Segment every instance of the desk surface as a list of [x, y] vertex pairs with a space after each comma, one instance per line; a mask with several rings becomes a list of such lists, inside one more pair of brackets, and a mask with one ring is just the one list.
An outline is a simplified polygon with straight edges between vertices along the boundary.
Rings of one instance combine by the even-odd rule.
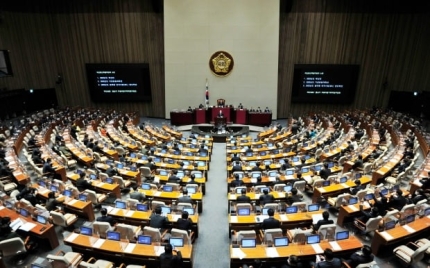
[[311, 256], [323, 253], [324, 249], [329, 248], [333, 249], [335, 253], [337, 252], [360, 249], [363, 245], [354, 235], [348, 239], [337, 241], [324, 241], [318, 244], [310, 245], [290, 244], [284, 247], [267, 247], [263, 245], [259, 245], [254, 248], [234, 248], [230, 247], [230, 255], [231, 261], [243, 259], [263, 259], [270, 258], [289, 257], [290, 255], [305, 256]]
[[[287, 222], [302, 221], [307, 220], [312, 221], [312, 215], [315, 215], [322, 214], [323, 210], [317, 210], [319, 211], [309, 212], [301, 212], [289, 214], [283, 214], [275, 213], [274, 218], [279, 220], [281, 222]], [[254, 224], [261, 223], [263, 219], [268, 218], [266, 215], [260, 215], [252, 214], [248, 216], [233, 216], [229, 215], [229, 224], [233, 225], [236, 224]], [[257, 218], [261, 218], [258, 221]]]
[[[103, 239], [93, 236], [89, 236], [73, 233], [66, 238], [65, 237], [64, 243], [72, 247], [76, 246], [81, 247], [87, 248], [91, 250], [103, 251], [110, 254], [115, 254], [114, 258], [118, 258], [116, 254], [129, 255], [134, 255], [142, 257], [157, 257], [164, 252], [164, 247], [160, 246], [152, 245], [146, 245], [131, 243], [123, 241], [115, 241]], [[178, 248], [181, 252], [183, 259], [191, 259], [193, 249], [191, 245], [186, 245], [183, 247]]]
[[[152, 211], [151, 210], [145, 211], [139, 211], [123, 209], [113, 208], [108, 211], [109, 216], [110, 215], [116, 217], [121, 217], [128, 218], [136, 220], [149, 220], [150, 216], [152, 215]], [[178, 221], [177, 220], [181, 217], [181, 214], [167, 214], [169, 221], [173, 223]], [[198, 223], [199, 217], [200, 216], [196, 213], [195, 215], [189, 215], [189, 219], [191, 219], [193, 223]]]

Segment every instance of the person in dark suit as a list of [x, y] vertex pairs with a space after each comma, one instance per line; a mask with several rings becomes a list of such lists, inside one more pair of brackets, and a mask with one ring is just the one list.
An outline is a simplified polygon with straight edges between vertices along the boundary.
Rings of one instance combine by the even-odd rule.
[[80, 177], [76, 182], [76, 187], [77, 187], [79, 191], [83, 191], [87, 189], [91, 189], [90, 190], [93, 188], [91, 183], [85, 179], [85, 173], [80, 173]]
[[396, 194], [391, 196], [390, 199], [389, 204], [388, 206], [398, 210], [401, 211], [402, 208], [406, 205], [408, 201], [407, 201], [406, 197], [403, 196], [403, 194], [402, 190], [398, 189], [396, 192]]
[[237, 203], [251, 203], [251, 199], [246, 194], [246, 189], [242, 189], [241, 194], [241, 195], [237, 197], [236, 202]]
[[260, 196], [259, 200], [260, 206], [263, 206], [268, 203], [272, 203], [274, 202], [274, 198], [272, 194], [269, 194], [268, 190], [266, 189], [263, 190], [263, 195]]
[[46, 210], [51, 211], [56, 209], [59, 204], [60, 206], [61, 202], [57, 201], [55, 197], [55, 193], [53, 192], [49, 192], [48, 195], [48, 200], [46, 202], [46, 207], [45, 205]]
[[242, 167], [240, 163], [240, 161], [236, 161], [233, 167], [232, 168], [232, 172], [238, 171], [242, 171]]
[[166, 225], [169, 221], [167, 217], [161, 215], [162, 210], [160, 206], [158, 206], [157, 208], [156, 206], [154, 213], [150, 217], [150, 227], [157, 228], [165, 228]]
[[430, 189], [430, 172], [428, 172], [428, 177], [424, 178], [421, 179], [420, 182], [422, 184], [421, 189], [426, 190]]
[[242, 180], [240, 180], [239, 174], [234, 174], [234, 180], [230, 183], [230, 187], [234, 188], [237, 187], [242, 186], [243, 183]]
[[323, 167], [324, 167], [321, 171], [320, 169], [319, 175], [322, 179], [326, 180], [331, 174], [331, 170], [328, 167], [328, 163], [326, 162], [324, 162]]
[[288, 197], [286, 201], [288, 205], [291, 205], [296, 202], [301, 202], [303, 198], [304, 197], [300, 194], [298, 194], [298, 190], [296, 188], [292, 188], [291, 191], [292, 195]]
[[261, 163], [260, 162], [256, 162], [256, 164], [252, 169], [252, 171], [260, 171], [261, 173], [262, 169], [260, 167]]
[[350, 259], [346, 261], [350, 267], [354, 268], [361, 264], [372, 262], [374, 258], [374, 256], [372, 253], [371, 249], [368, 245], [364, 245], [361, 251], [353, 253], [350, 258]]
[[177, 170], [173, 170], [171, 173], [171, 174], [168, 179], [168, 182], [171, 183], [180, 183], [181, 179], [177, 176], [178, 171]]
[[52, 162], [51, 158], [48, 158], [44, 164], [43, 167], [43, 171], [42, 171], [45, 175], [45, 173], [49, 173], [51, 175], [55, 175], [55, 170], [52, 166]]
[[[173, 268], [182, 267], [182, 256], [180, 251], [175, 249], [174, 251], [173, 248], [171, 244], [166, 244], [164, 247], [164, 251], [165, 252], [160, 255], [160, 268]], [[173, 255], [172, 251], [176, 252], [176, 255]]]
[[243, 106], [241, 102], [238, 106], [238, 109], [243, 109]]
[[220, 110], [217, 116], [219, 118], [223, 118], [224, 116], [223, 112], [221, 111], [223, 110]]
[[192, 203], [192, 200], [190, 196], [188, 196], [188, 192], [186, 188], [183, 188], [183, 196], [179, 197], [178, 199], [178, 203]]
[[355, 170], [361, 168], [359, 169], [363, 168], [363, 162], [362, 155], [359, 155], [358, 157], [352, 166], [351, 169]]
[[148, 157], [148, 162], [143, 165], [145, 167], [151, 168], [150, 169], [151, 171], [155, 171], [157, 168], [154, 162], [153, 161], [152, 157]]
[[386, 197], [381, 195], [381, 196], [380, 200], [376, 199], [376, 197], [373, 198], [374, 202], [373, 207], [377, 208], [380, 216], [385, 216], [389, 207], [388, 200]]
[[366, 223], [369, 219], [378, 217], [379, 215], [379, 211], [377, 207], [373, 207], [370, 212], [363, 210], [363, 206], [361, 204], [360, 206], [360, 210], [362, 214], [362, 216], [358, 218], [361, 222]]
[[203, 104], [199, 104], [199, 109], [205, 108], [204, 107], [204, 105]]
[[296, 255], [290, 255], [290, 256], [287, 261], [288, 262], [280, 267], [283, 268], [292, 268], [296, 267], [299, 268], [303, 267], [301, 263]]
[[418, 189], [415, 193], [410, 200], [410, 203], [417, 204], [418, 202], [427, 198], [423, 190], [422, 189]]
[[[324, 256], [317, 256], [317, 260], [316, 264], [312, 267], [319, 268], [341, 268], [342, 266], [342, 262], [339, 258], [335, 258], [333, 253], [332, 249], [328, 248], [324, 250]], [[318, 260], [319, 258], [320, 260], [319, 262]]]
[[240, 156], [237, 155], [239, 154], [234, 154], [232, 158], [231, 156], [231, 161], [234, 162], [240, 162], [241, 158], [240, 160]]
[[118, 172], [116, 168], [111, 164], [107, 170], [106, 169], [106, 174], [110, 177], [117, 175], [118, 175]]
[[267, 229], [280, 228], [280, 221], [274, 218], [274, 210], [271, 208], [269, 208], [267, 213], [268, 213], [269, 218], [263, 220], [263, 221], [261, 225], [261, 229], [265, 230]]
[[183, 211], [181, 217], [177, 221], [176, 227], [179, 229], [187, 231], [189, 234], [192, 227], [192, 225], [193, 223], [191, 219], [189, 219], [189, 215], [187, 211]]
[[115, 221], [113, 217], [112, 216], [108, 216], [107, 213], [107, 209], [105, 208], [103, 208], [100, 210], [101, 216], [96, 219], [96, 221], [101, 222], [107, 222], [112, 226], [114, 226], [116, 222]]
[[333, 224], [334, 222], [334, 221], [329, 219], [329, 212], [327, 211], [325, 211], [322, 213], [323, 219], [319, 220], [313, 227], [314, 231], [318, 231], [319, 228], [323, 225], [329, 224]]
[[357, 178], [354, 182], [355, 186], [350, 188], [350, 191], [352, 195], [355, 195], [360, 191], [365, 189], [365, 186], [363, 185], [361, 185], [361, 181], [358, 179]]
[[204, 148], [204, 144], [202, 144], [199, 149], [198, 152], [201, 153], [205, 153], [207, 155], [208, 154], [208, 150]]
[[145, 194], [138, 191], [138, 186], [136, 183], [133, 187], [133, 192], [130, 193], [129, 198], [137, 200], [140, 202], [143, 202], [145, 199], [146, 198]]

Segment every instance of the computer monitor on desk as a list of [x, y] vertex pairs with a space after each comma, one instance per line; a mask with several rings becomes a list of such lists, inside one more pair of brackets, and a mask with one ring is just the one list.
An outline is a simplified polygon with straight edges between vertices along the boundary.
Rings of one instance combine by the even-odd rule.
[[81, 226], [80, 229], [80, 234], [85, 235], [92, 236], [92, 228], [90, 228], [85, 226]]
[[243, 238], [241, 241], [241, 247], [244, 248], [255, 248], [256, 246], [256, 239], [254, 238]]
[[277, 237], [275, 238], [274, 239], [274, 246], [277, 247], [288, 246], [288, 238], [286, 237]]
[[349, 238], [349, 231], [340, 231], [342, 232], [337, 232], [336, 235], [336, 240], [344, 240]]
[[166, 206], [162, 206], [161, 208], [163, 216], [164, 215], [166, 215], [171, 213], [171, 208]]
[[37, 215], [36, 219], [37, 221], [38, 222], [42, 224], [46, 224], [47, 223], [47, 219], [43, 216], [41, 215]]
[[169, 239], [169, 243], [174, 247], [183, 247], [184, 245], [184, 239], [181, 237], [172, 237]]
[[146, 204], [139, 203], [137, 204], [136, 205], [136, 210], [139, 211], [148, 211], [148, 205]]
[[139, 235], [137, 241], [138, 245], [139, 244], [151, 245], [152, 241], [151, 236], [143, 235]]
[[120, 241], [120, 233], [118, 232], [112, 231], [108, 231], [106, 237], [108, 240], [119, 241]]
[[384, 228], [385, 230], [389, 230], [394, 228], [396, 224], [396, 221], [392, 220], [393, 221], [389, 221], [385, 223]]
[[317, 235], [311, 235], [307, 236], [307, 244], [313, 244], [320, 243], [320, 237], [317, 233]]
[[239, 215], [237, 216], [246, 216], [250, 215], [250, 209], [248, 208], [238, 208], [237, 214]]
[[320, 209], [320, 205], [318, 204], [312, 204], [308, 205], [308, 212], [312, 212], [317, 211]]
[[121, 209], [126, 209], [126, 202], [122, 201], [116, 201], [115, 203], [115, 207]]
[[298, 207], [296, 206], [289, 206], [291, 207], [287, 207], [286, 210], [286, 214], [290, 214], [297, 213], [298, 209]]

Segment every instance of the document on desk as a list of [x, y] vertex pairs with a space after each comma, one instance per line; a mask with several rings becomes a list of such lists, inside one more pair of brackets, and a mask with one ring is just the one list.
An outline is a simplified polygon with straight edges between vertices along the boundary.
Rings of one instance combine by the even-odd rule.
[[255, 194], [255, 199], [259, 199], [260, 198], [260, 194]]
[[288, 221], [288, 216], [285, 214], [280, 214], [280, 217], [281, 221]]
[[131, 243], [130, 243], [125, 247], [124, 252], [128, 253], [132, 253], [136, 245], [137, 244]]
[[20, 226], [24, 224], [24, 222], [19, 218], [16, 219], [9, 224], [10, 228], [14, 231], [16, 231]]
[[119, 210], [118, 208], [114, 208], [110, 210], [109, 213], [112, 214], [117, 214]]
[[343, 188], [348, 188], [351, 186], [347, 185], [349, 184], [343, 183], [341, 184]]
[[5, 207], [4, 206], [0, 206], [0, 210], [4, 209]]
[[276, 248], [277, 247], [267, 247], [265, 248], [266, 254], [266, 256], [271, 258], [275, 258], [279, 257], [279, 254]]
[[98, 187], [102, 187], [106, 184], [102, 182], [101, 182], [97, 184]]
[[405, 226], [402, 226], [407, 232], [412, 233], [416, 232], [413, 228], [407, 225], [403, 225]]
[[329, 242], [330, 245], [333, 250], [342, 250], [342, 249], [339, 244], [335, 241], [333, 241]]
[[323, 218], [322, 214], [312, 214], [313, 224], [317, 224], [318, 221], [323, 219]]
[[277, 181], [276, 180], [276, 177], [268, 177], [268, 181], [273, 182]]
[[125, 216], [128, 217], [132, 217], [133, 216], [135, 211], [131, 210], [129, 210], [126, 214]]
[[348, 205], [348, 208], [353, 211], [358, 211], [359, 209], [354, 205]]
[[238, 221], [237, 216], [230, 216], [230, 222], [233, 223], [237, 223]]
[[173, 222], [177, 222], [179, 218], [183, 217], [181, 216], [183, 215], [175, 214], [171, 214], [171, 218]]
[[160, 256], [163, 252], [164, 254], [164, 246], [154, 246], [154, 251], [157, 256]]
[[312, 244], [312, 246], [314, 250], [317, 254], [320, 254], [324, 252], [324, 251], [319, 244]]
[[71, 233], [66, 239], [67, 242], [72, 242], [80, 235], [76, 233], [75, 233]]
[[278, 198], [285, 198], [285, 193], [283, 192], [278, 192]]
[[242, 259], [247, 256], [246, 255], [240, 248], [233, 248], [231, 249], [232, 251], [232, 256], [237, 258]]
[[96, 243], [94, 243], [93, 248], [100, 248], [106, 240], [104, 239], [98, 239]]
[[392, 240], [393, 238], [390, 234], [385, 231], [381, 232], [380, 231], [381, 236], [382, 236], [387, 240]]
[[233, 199], [236, 200], [236, 194], [230, 194], [230, 195], [229, 199]]
[[158, 191], [154, 193], [154, 196], [160, 196], [162, 194], [160, 193], [162, 192]]
[[28, 222], [24, 224], [19, 227], [19, 229], [24, 231], [28, 232], [35, 227], [36, 227], [36, 224], [29, 222]]
[[71, 199], [67, 204], [69, 205], [73, 205], [77, 202], [79, 201], [75, 199]]

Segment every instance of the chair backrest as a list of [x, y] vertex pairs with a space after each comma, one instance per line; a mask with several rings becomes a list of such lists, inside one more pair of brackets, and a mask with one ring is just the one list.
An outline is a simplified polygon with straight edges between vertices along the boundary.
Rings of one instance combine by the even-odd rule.
[[357, 192], [356, 196], [357, 196], [359, 201], [363, 200], [366, 194], [367, 194], [367, 190], [365, 189], [363, 190], [361, 190]]
[[303, 244], [305, 243], [307, 239], [307, 235], [311, 234], [312, 233], [312, 229], [303, 230], [301, 229], [297, 229], [292, 231], [294, 232], [293, 238], [293, 242], [301, 244]]
[[252, 212], [252, 205], [249, 203], [238, 203], [237, 202], [236, 207], [238, 211], [240, 208], [249, 208], [250, 212]]
[[153, 200], [151, 203], [151, 206], [153, 210], [157, 207], [160, 206], [166, 206], [165, 202]]
[[153, 242], [160, 242], [161, 240], [161, 234], [159, 229], [158, 228], [154, 228], [149, 226], [145, 226], [143, 230], [143, 234], [151, 236]]
[[193, 205], [190, 203], [180, 202], [176, 205], [184, 208], [193, 208]]
[[402, 209], [401, 212], [402, 212], [407, 215], [412, 214], [414, 213], [415, 209], [415, 204], [407, 204], [409, 205], [405, 205]]
[[117, 176], [115, 175], [113, 176], [112, 177], [113, 181], [117, 183], [120, 187], [120, 188], [124, 188], [125, 187], [123, 178], [121, 176]]
[[321, 225], [319, 229], [318, 230], [318, 234], [320, 235], [320, 239], [322, 240], [326, 239], [331, 240], [335, 240], [336, 226], [336, 224], [327, 224], [325, 225]]
[[134, 240], [135, 234], [134, 230], [135, 228], [136, 227], [129, 225], [120, 223], [116, 225], [116, 229], [115, 230], [120, 233], [120, 235], [121, 239]]
[[270, 240], [273, 242], [273, 238], [280, 237], [284, 236], [283, 235], [283, 232], [281, 228], [273, 228], [271, 229], [266, 229], [264, 232], [264, 239], [266, 243]]
[[417, 249], [415, 251], [410, 257], [411, 257], [411, 263], [409, 264], [415, 263], [421, 261], [424, 257], [426, 251], [430, 246], [430, 242], [421, 246]]
[[94, 204], [98, 204], [99, 203], [97, 197], [96, 193], [94, 191], [87, 189], [86, 188], [85, 193], [87, 193], [87, 196], [90, 201]]
[[264, 206], [264, 208], [271, 208], [275, 211], [277, 211], [279, 206], [279, 204], [277, 203], [266, 203]]
[[139, 202], [139, 200], [131, 198], [128, 198], [127, 200], [128, 206], [129, 208], [134, 209], [136, 208], [136, 204], [140, 203]]
[[151, 171], [149, 167], [140, 167], [139, 170], [140, 168], [141, 176], [143, 177], [147, 177], [151, 175]]
[[275, 184], [273, 188], [275, 192], [276, 191], [280, 192], [284, 191], [284, 187], [287, 185], [283, 183], [281, 184]]
[[360, 264], [357, 266], [355, 267], [358, 268], [369, 268], [374, 267], [372, 266], [378, 267], [374, 265], [376, 265], [378, 264], [374, 261], [372, 261], [372, 262]]
[[347, 202], [351, 196], [350, 194], [346, 193], [342, 194], [340, 194], [337, 199], [336, 202], [336, 207], [340, 207], [343, 203], [343, 202]]
[[22, 239], [18, 237], [0, 241], [0, 251], [4, 257], [5, 257], [17, 254], [18, 253], [26, 252], [26, 248], [24, 243]]
[[363, 167], [363, 174], [369, 174], [371, 172], [372, 164], [373, 163], [365, 163]]
[[111, 230], [111, 227], [109, 223], [107, 222], [100, 222], [97, 221], [93, 222], [93, 232], [94, 234], [98, 234], [101, 237], [106, 237], [106, 232], [109, 230]]
[[366, 223], [366, 232], [370, 232], [378, 229], [379, 227], [379, 223], [382, 218], [383, 217], [379, 216], [375, 218], [370, 218]]
[[174, 237], [182, 237], [184, 239], [184, 243], [189, 244], [189, 246], [192, 242], [190, 237], [189, 236], [187, 231], [179, 229], [173, 228], [171, 230], [171, 236]]
[[105, 173], [100, 172], [99, 175], [100, 180], [105, 181], [106, 179], [106, 178], [110, 177]]
[[64, 216], [60, 213], [55, 211], [51, 211], [50, 214], [52, 218], [54, 224], [57, 225], [65, 227], [67, 227], [67, 222]]
[[296, 181], [295, 183], [294, 181], [293, 188], [295, 188], [300, 191], [304, 191], [306, 186], [306, 181]]
[[256, 234], [255, 230], [242, 230], [237, 232], [237, 240], [240, 245], [242, 239], [245, 238], [256, 238]]
[[313, 184], [313, 188], [319, 188], [323, 186], [323, 182], [326, 180], [319, 178], [321, 179], [316, 179]]
[[307, 207], [307, 203], [305, 202], [295, 202], [291, 205], [293, 206], [297, 206], [299, 212], [300, 211], [304, 211]]

